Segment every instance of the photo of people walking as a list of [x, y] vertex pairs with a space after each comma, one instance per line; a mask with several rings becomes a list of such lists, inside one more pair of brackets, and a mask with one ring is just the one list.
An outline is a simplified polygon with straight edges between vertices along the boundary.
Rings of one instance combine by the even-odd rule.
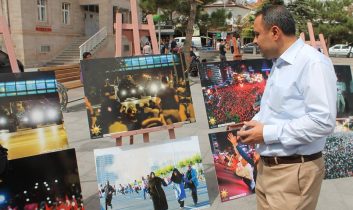
[[116, 148], [98, 149], [94, 150], [95, 155], [98, 187], [98, 191], [100, 196], [101, 209], [144, 209], [148, 210], [199, 209], [208, 208], [210, 205], [199, 146], [198, 137], [194, 136], [181, 139], [171, 142], [151, 143], [147, 146], [142, 147], [138, 145], [125, 146], [120, 148]]

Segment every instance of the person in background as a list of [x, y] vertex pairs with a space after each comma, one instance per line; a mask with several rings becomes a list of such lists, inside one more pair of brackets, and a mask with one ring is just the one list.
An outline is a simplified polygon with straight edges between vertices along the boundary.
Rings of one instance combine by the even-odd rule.
[[226, 61], [226, 50], [225, 41], [222, 40], [220, 45], [219, 48], [220, 61], [222, 62]]
[[192, 167], [190, 163], [188, 166], [188, 169], [186, 173], [186, 180], [188, 188], [190, 188], [192, 197], [193, 199], [194, 205], [196, 206], [198, 201], [197, 190], [198, 184], [197, 171], [193, 168]]
[[146, 55], [152, 54], [152, 50], [150, 46], [150, 43], [148, 42], [146, 42], [144, 47], [143, 48], [143, 54]]
[[[82, 54], [83, 60], [87, 60], [92, 58], [92, 54], [89, 52], [85, 52]], [[80, 70], [80, 80], [83, 85], [83, 77], [82, 70]]]

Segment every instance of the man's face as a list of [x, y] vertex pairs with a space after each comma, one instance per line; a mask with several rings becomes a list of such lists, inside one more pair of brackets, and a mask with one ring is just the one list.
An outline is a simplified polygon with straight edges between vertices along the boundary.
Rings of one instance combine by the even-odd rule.
[[268, 59], [272, 59], [275, 58], [276, 54], [276, 42], [274, 41], [274, 37], [271, 28], [267, 29], [265, 26], [262, 15], [258, 15], [260, 16], [257, 16], [254, 22], [254, 31], [255, 37], [253, 42], [258, 45], [263, 56]]

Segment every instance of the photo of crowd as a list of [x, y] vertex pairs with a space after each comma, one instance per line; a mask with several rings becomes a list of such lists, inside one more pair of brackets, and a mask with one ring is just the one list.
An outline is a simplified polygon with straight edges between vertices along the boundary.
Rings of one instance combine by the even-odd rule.
[[337, 77], [337, 116], [336, 123], [335, 132], [328, 137], [326, 143], [325, 148], [323, 152], [325, 160], [325, 179], [333, 179], [353, 176], [353, 106], [353, 81], [351, 69], [349, 65], [334, 65], [335, 72]]
[[94, 150], [96, 166], [98, 189], [102, 209], [140, 209], [153, 210], [194, 209], [201, 209], [210, 207], [210, 205], [199, 146], [199, 142], [197, 137], [193, 136], [171, 142], [157, 143], [151, 143], [147, 146], [142, 147], [138, 145], [126, 146], [119, 148], [98, 149]]
[[56, 88], [56, 84], [55, 75], [50, 72], [28, 72], [30, 73], [12, 74], [4, 74], [0, 79], [0, 144], [8, 150], [9, 159], [13, 159], [35, 155], [59, 149], [66, 149], [68, 146], [67, 136], [64, 128], [62, 115], [59, 98]]
[[61, 151], [23, 158], [9, 161], [8, 170], [1, 178], [0, 185], [0, 209], [13, 209], [18, 210], [22, 209], [31, 210], [40, 209], [44, 210], [65, 209], [83, 209], [83, 205], [76, 156], [74, 149], [70, 149]]
[[211, 128], [215, 128], [229, 124], [250, 120], [259, 110], [260, 102], [272, 64], [272, 61], [261, 59], [253, 59], [255, 60], [232, 61], [227, 62], [205, 63], [201, 65], [200, 74], [203, 95], [205, 103], [209, 126]]
[[209, 137], [212, 151], [215, 167], [221, 201], [224, 202], [249, 195], [255, 193], [256, 169], [256, 165], [261, 157], [256, 152], [253, 146], [245, 145], [237, 141], [236, 130], [223, 132], [213, 133], [209, 134]]
[[325, 147], [323, 153], [325, 161], [325, 179], [333, 179], [353, 176], [353, 132], [336, 132], [331, 135], [327, 138]]
[[[195, 122], [195, 116], [188, 79], [181, 63], [181, 58], [175, 55], [169, 55], [164, 59], [156, 60], [153, 56], [141, 57], [137, 57], [134, 63], [132, 60], [129, 65], [125, 64], [132, 58], [122, 58], [116, 59], [112, 58], [110, 62], [104, 63], [107, 59], [88, 60], [80, 64], [83, 70], [84, 86], [91, 138], [98, 138], [106, 134], [135, 130], [159, 126], [167, 125], [180, 122]], [[147, 60], [147, 58], [153, 58], [150, 65], [145, 64], [147, 61], [142, 62], [141, 59]], [[158, 61], [166, 63], [158, 65]]]

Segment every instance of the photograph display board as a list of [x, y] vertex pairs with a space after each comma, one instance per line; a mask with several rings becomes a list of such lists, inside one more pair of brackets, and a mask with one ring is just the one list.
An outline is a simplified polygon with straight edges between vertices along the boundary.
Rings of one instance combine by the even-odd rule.
[[325, 148], [323, 153], [325, 160], [325, 170], [326, 168], [325, 177], [327, 179], [332, 179], [353, 176], [353, 82], [351, 69], [349, 65], [334, 65], [335, 72], [337, 77], [337, 115], [335, 132], [327, 138]]
[[98, 138], [106, 134], [135, 130], [165, 125], [180, 122], [195, 122], [195, 116], [191, 96], [189, 82], [184, 67], [184, 57], [180, 55], [171, 55], [155, 55], [135, 57], [113, 58], [89, 60], [85, 60], [81, 62], [81, 69], [83, 73], [84, 85], [84, 91], [87, 98], [86, 102], [91, 138]]
[[[209, 198], [204, 173], [200, 151], [198, 137], [194, 136], [172, 141], [166, 141], [162, 143], [151, 143], [147, 145], [135, 145], [94, 150], [96, 164], [97, 180], [100, 197], [101, 209], [144, 209], [148, 210], [157, 209], [179, 209], [180, 205], [178, 201], [183, 201], [185, 209], [201, 209], [210, 207]], [[173, 176], [173, 170], [177, 175], [176, 169], [180, 172], [179, 176]], [[197, 195], [196, 206], [194, 202], [195, 195]], [[154, 173], [154, 179], [152, 173]]]
[[66, 149], [68, 146], [67, 136], [64, 128], [58, 93], [56, 89], [56, 81], [54, 72], [28, 72], [26, 73], [7, 73], [1, 74], [0, 81], [0, 144], [4, 147], [8, 149], [8, 158], [13, 159], [35, 155], [60, 149]]
[[272, 61], [261, 59], [255, 59], [253, 60], [233, 61], [225, 62], [205, 63], [201, 65], [200, 74], [202, 89], [208, 120], [209, 128], [215, 128], [227, 125], [250, 120], [258, 112], [262, 95], [265, 87], [266, 82], [272, 66]]
[[1, 200], [0, 205], [0, 209], [83, 209], [83, 205], [76, 156], [74, 148], [61, 151], [38, 155], [9, 161], [8, 170], [6, 174], [1, 178], [0, 187], [0, 196]]
[[260, 158], [258, 154], [252, 146], [242, 144], [236, 140], [236, 130], [230, 131], [214, 133], [209, 134], [209, 138], [214, 161], [221, 201], [224, 202], [249, 195], [255, 193], [256, 169], [256, 165]]

